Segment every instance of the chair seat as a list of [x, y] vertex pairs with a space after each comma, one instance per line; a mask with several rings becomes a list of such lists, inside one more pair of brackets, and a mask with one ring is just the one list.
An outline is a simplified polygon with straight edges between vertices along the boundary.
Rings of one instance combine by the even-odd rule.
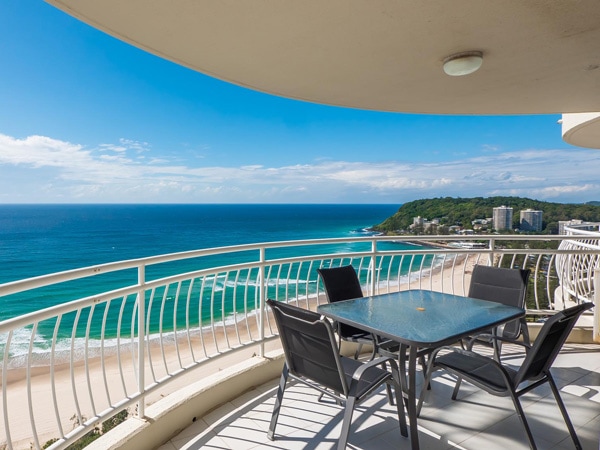
[[[373, 386], [379, 386], [387, 379], [391, 377], [391, 373], [389, 371], [381, 369], [377, 367], [371, 367], [363, 373], [356, 389], [355, 395], [359, 400], [372, 391]], [[341, 362], [348, 385], [352, 385], [352, 379], [356, 371], [365, 363], [349, 358], [341, 357]]]
[[351, 333], [344, 333], [344, 340], [352, 342], [359, 342], [371, 344], [373, 343], [372, 334], [362, 330], [356, 329]]
[[[454, 347], [441, 347], [433, 352], [428, 365], [426, 378], [417, 407], [417, 415], [421, 410], [425, 395], [434, 371], [441, 368], [458, 376], [459, 381], [463, 378], [493, 395], [500, 396], [510, 396], [522, 425], [531, 449], [536, 450], [537, 446], [520, 401], [519, 397], [548, 382], [564, 420], [576, 450], [584, 450], [576, 433], [550, 369], [555, 359], [578, 319], [585, 311], [595, 307], [592, 302], [580, 304], [557, 312], [546, 321], [540, 330], [534, 343], [530, 348], [518, 370], [511, 368], [497, 360], [492, 359], [469, 350], [465, 350]], [[452, 399], [456, 400], [460, 384], [458, 381], [452, 394]]]
[[[492, 389], [497, 395], [501, 395], [504, 391], [508, 396], [510, 387], [507, 384], [500, 368], [496, 361], [485, 356], [472, 352], [467, 352], [456, 349], [447, 354], [436, 357], [435, 364], [435, 368], [442, 368], [459, 375], [480, 386], [486, 386], [487, 390]], [[512, 381], [517, 373], [514, 369], [504, 366], [504, 369], [510, 381]]]

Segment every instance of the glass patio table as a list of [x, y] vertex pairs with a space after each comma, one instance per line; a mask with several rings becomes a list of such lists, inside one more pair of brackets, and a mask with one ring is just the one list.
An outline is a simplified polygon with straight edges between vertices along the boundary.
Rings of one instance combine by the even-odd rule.
[[[419, 356], [440, 346], [453, 344], [462, 338], [494, 327], [525, 315], [524, 309], [467, 297], [426, 290], [409, 290], [320, 305], [318, 312], [334, 320], [355, 326], [400, 344], [399, 359], [400, 367], [406, 367], [406, 371], [401, 371], [402, 390], [408, 399], [407, 406], [409, 419], [411, 446], [413, 450], [419, 449], [416, 407], [416, 363]], [[408, 353], [408, 366], [406, 359]]]

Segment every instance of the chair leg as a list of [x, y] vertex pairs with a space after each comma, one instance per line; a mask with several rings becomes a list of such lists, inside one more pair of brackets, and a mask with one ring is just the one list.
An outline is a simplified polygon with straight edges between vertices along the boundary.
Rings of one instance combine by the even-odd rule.
[[494, 359], [499, 363], [501, 363], [501, 356], [502, 342], [496, 339], [493, 340]]
[[582, 449], [582, 445], [576, 433], [573, 425], [566, 410], [566, 408], [559, 393], [559, 391], [553, 379], [549, 373], [547, 375], [549, 383], [564, 420], [566, 424], [576, 449], [580, 450]]
[[357, 360], [359, 359], [360, 353], [362, 349], [363, 344], [361, 343], [359, 343], [355, 352], [354, 359]]
[[377, 344], [374, 338], [373, 342], [372, 349], [369, 361], [372, 361], [377, 355], [378, 351], [377, 346]]
[[511, 398], [515, 407], [518, 416], [523, 426], [526, 435], [530, 445], [531, 450], [538, 450], [536, 445], [530, 428], [527, 421], [522, 407], [519, 400], [513, 391], [511, 393]]
[[408, 437], [408, 430], [406, 421], [406, 417], [404, 413], [403, 393], [401, 391], [401, 386], [398, 379], [393, 389], [395, 396], [395, 400], [399, 422], [400, 428], [401, 436]]
[[429, 362], [421, 391], [418, 401], [416, 411], [416, 416], [419, 418], [422, 407], [426, 393], [429, 389], [433, 372], [435, 371], [433, 365], [434, 358], [432, 357]]
[[[393, 406], [394, 404], [394, 397], [392, 391], [392, 389], [389, 383], [386, 383], [385, 387], [388, 400], [389, 404]], [[387, 371], [387, 365], [385, 362], [380, 365], [382, 369]]]
[[462, 379], [461, 377], [458, 377], [451, 397], [452, 400], [456, 400], [460, 387], [461, 387]]
[[349, 433], [354, 409], [356, 401], [356, 399], [354, 396], [350, 396], [347, 398], [343, 421], [341, 433], [338, 442], [337, 450], [345, 450], [347, 443]]
[[268, 439], [274, 440], [274, 435], [282, 403], [282, 401], [287, 382], [288, 375], [289, 373], [288, 369], [287, 364], [284, 364], [275, 402], [273, 411], [267, 435]]

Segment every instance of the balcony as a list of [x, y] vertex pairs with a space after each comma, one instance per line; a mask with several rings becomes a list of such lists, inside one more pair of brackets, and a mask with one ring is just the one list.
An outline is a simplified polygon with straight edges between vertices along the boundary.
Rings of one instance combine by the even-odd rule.
[[[533, 335], [540, 319], [572, 302], [597, 301], [594, 274], [600, 255], [599, 234], [565, 236], [504, 236], [434, 237], [375, 237], [266, 243], [203, 250], [100, 265], [0, 285], [2, 301], [34, 301], [37, 297], [61, 290], [72, 292], [85, 288], [89, 279], [100, 279], [106, 289], [71, 302], [0, 322], [0, 345], [2, 361], [2, 409], [0, 425], [7, 449], [42, 448], [48, 441], [51, 449], [64, 448], [126, 409], [133, 417], [95, 441], [89, 448], [170, 448], [198, 448], [205, 444], [221, 448], [258, 448], [267, 445], [264, 429], [273, 399], [273, 389], [283, 361], [273, 320], [263, 306], [266, 298], [291, 301], [310, 309], [326, 301], [315, 270], [320, 267], [353, 264], [360, 276], [365, 294], [416, 288], [466, 294], [473, 264], [529, 268], [532, 272], [527, 305]], [[430, 404], [424, 409], [420, 433], [424, 448], [445, 448], [460, 444], [467, 448], [481, 448], [481, 440], [491, 439], [499, 447], [523, 442], [518, 422], [509, 405], [465, 388], [460, 402], [450, 402], [448, 378], [438, 376]], [[598, 345], [593, 344], [593, 316], [585, 316], [555, 366], [566, 402], [586, 448], [597, 448], [600, 417]], [[337, 437], [341, 421], [328, 421], [340, 411], [328, 404], [316, 406], [300, 389], [293, 397], [302, 411], [312, 411], [298, 420], [290, 407], [280, 428], [281, 440], [268, 444], [280, 448], [330, 448]], [[381, 395], [367, 406], [368, 414], [356, 413], [355, 431], [349, 442], [356, 448], [392, 448], [395, 424]], [[533, 417], [544, 417], [533, 425], [549, 448], [570, 448], [559, 414], [544, 390], [526, 397]], [[210, 258], [227, 253], [230, 265], [215, 267]]]
[[[301, 385], [297, 385], [286, 393], [275, 442], [267, 440], [267, 433], [277, 387], [277, 378], [266, 383], [232, 400], [194, 422], [163, 445], [158, 450], [213, 448], [226, 449], [280, 448], [285, 449], [331, 449], [335, 447], [341, 428], [342, 409], [331, 403], [318, 403], [314, 392]], [[499, 450], [529, 448], [510, 399], [493, 397], [468, 385], [462, 390], [458, 402], [450, 399], [454, 383], [450, 376], [438, 372], [419, 421], [419, 437], [421, 448], [431, 450], [454, 448]], [[596, 450], [598, 446], [600, 419], [600, 360], [597, 356], [599, 346], [567, 344], [555, 364], [553, 372], [559, 381], [562, 394], [584, 449]], [[400, 437], [395, 409], [388, 404], [384, 389], [355, 412], [349, 445], [353, 449], [411, 449], [409, 439]], [[525, 411], [540, 449], [566, 449], [574, 447], [549, 389], [541, 389], [524, 397]], [[517, 363], [522, 356], [518, 347], [504, 348], [509, 356], [507, 361]]]

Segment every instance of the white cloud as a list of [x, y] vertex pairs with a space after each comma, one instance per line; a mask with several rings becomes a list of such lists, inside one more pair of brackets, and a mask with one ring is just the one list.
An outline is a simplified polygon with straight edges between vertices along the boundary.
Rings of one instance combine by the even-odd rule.
[[[150, 144], [122, 139], [116, 144], [104, 144], [95, 149], [42, 136], [32, 136], [20, 139], [0, 134], [0, 201], [5, 202], [357, 202], [403, 202], [419, 198], [446, 196], [461, 196], [516, 195], [555, 201], [577, 201], [600, 200], [600, 183], [596, 180], [600, 165], [600, 153], [592, 150], [530, 150], [506, 153], [491, 152], [479, 157], [458, 159], [451, 161], [421, 163], [402, 161], [368, 162], [351, 162], [321, 159], [313, 163], [269, 168], [266, 156], [257, 155], [255, 164], [236, 167], [198, 166], [199, 160], [191, 156], [186, 162], [180, 153], [175, 159], [153, 154]], [[148, 156], [140, 161], [141, 153]]]

